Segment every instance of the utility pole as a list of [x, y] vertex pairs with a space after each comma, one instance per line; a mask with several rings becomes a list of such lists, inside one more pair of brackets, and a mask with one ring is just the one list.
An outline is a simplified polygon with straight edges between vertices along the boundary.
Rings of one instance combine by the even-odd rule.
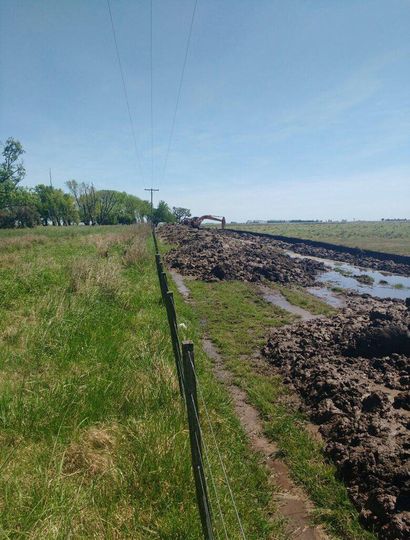
[[52, 182], [52, 178], [51, 167], [49, 170], [49, 177], [50, 183], [50, 187], [53, 187]]
[[153, 192], [159, 192], [159, 189], [150, 188], [146, 188], [143, 190], [148, 191], [149, 191], [151, 195], [150, 194], [151, 206], [151, 220], [153, 216]]

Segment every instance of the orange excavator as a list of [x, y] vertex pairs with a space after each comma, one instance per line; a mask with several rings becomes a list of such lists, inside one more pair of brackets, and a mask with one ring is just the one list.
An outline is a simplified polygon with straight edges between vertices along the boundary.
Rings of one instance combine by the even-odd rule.
[[225, 226], [226, 222], [225, 217], [221, 217], [209, 215], [204, 215], [199, 217], [185, 218], [182, 222], [182, 224], [193, 228], [199, 229], [201, 225], [204, 220], [209, 220], [221, 222], [221, 228], [225, 230]]

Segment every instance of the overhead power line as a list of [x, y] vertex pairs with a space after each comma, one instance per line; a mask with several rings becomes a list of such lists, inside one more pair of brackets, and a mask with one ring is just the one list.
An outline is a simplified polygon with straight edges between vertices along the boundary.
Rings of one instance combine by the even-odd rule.
[[181, 93], [184, 77], [188, 56], [193, 26], [197, 7], [198, 1], [199, 0], [195, 0], [195, 2], [191, 18], [190, 26], [186, 46], [183, 64], [181, 73], [180, 77], [178, 90], [176, 103], [172, 120], [171, 129], [166, 153], [165, 158], [163, 172], [162, 177], [165, 178], [166, 170], [174, 132], [177, 113], [180, 101]]
[[151, 134], [151, 187], [153, 186], [154, 180], [154, 134], [153, 111], [153, 1], [151, 0], [150, 5], [150, 112]]
[[138, 148], [135, 132], [134, 124], [131, 112], [128, 95], [124, 72], [120, 54], [118, 44], [116, 32], [111, 9], [110, 0], [107, 0], [107, 4], [110, 18], [112, 31], [118, 63], [121, 76], [122, 83], [123, 89], [130, 125], [134, 148], [136, 155], [141, 176], [143, 178], [143, 173], [141, 157]]

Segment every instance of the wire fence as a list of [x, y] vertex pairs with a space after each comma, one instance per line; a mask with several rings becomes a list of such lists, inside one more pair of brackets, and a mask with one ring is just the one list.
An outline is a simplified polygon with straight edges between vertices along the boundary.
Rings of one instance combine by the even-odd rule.
[[[169, 290], [168, 279], [162, 261], [154, 226], [152, 230], [155, 252], [155, 259], [162, 299], [166, 310], [169, 325], [179, 387], [181, 397], [186, 409], [189, 430], [192, 468], [195, 486], [197, 503], [204, 540], [212, 540], [221, 538], [219, 532], [223, 533], [224, 539], [237, 538], [247, 539], [244, 530], [240, 515], [222, 455], [202, 388], [195, 367], [193, 342], [180, 340], [173, 292]], [[238, 528], [228, 528], [225, 509], [215, 479], [215, 474], [211, 462], [211, 448], [204, 438], [199, 414], [198, 395], [205, 413], [204, 419], [208, 429], [212, 436], [211, 440], [216, 451], [216, 457], [221, 467], [224, 480], [234, 512]], [[216, 505], [214, 509], [209, 496], [207, 479], [205, 468], [210, 481]], [[217, 518], [219, 527], [214, 526]]]

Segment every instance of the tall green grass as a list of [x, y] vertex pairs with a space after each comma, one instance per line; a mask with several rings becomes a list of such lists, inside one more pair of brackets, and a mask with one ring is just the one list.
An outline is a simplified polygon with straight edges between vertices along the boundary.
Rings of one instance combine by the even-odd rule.
[[[149, 231], [142, 227], [81, 227], [0, 233], [0, 537], [40, 539], [73, 538], [199, 539], [201, 535], [190, 463], [189, 441], [185, 413], [180, 400], [165, 313], [160, 298]], [[267, 476], [257, 457], [250, 452], [247, 440], [234, 414], [229, 397], [214, 379], [209, 361], [200, 350], [200, 323], [191, 309], [176, 297], [180, 321], [185, 323], [184, 338], [194, 339], [199, 383], [206, 400], [248, 539], [284, 538], [284, 525], [273, 509]], [[204, 439], [208, 447], [217, 490], [231, 539], [241, 537], [220, 466], [204, 418]], [[210, 495], [215, 514], [215, 528], [223, 535], [214, 492], [210, 483]]]

